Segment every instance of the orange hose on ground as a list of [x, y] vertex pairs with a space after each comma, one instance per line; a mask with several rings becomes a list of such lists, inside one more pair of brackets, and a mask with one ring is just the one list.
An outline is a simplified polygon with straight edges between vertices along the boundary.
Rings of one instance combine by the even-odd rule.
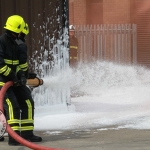
[[[9, 125], [8, 123], [7, 126], [7, 130], [8, 134], [12, 136], [15, 140], [25, 146], [34, 150], [65, 150], [63, 149], [55, 148], [51, 148], [47, 147], [32, 143], [26, 140], [21, 137], [16, 133], [15, 133]], [[1, 109], [3, 113], [4, 112], [3, 108], [3, 104], [4, 96], [8, 88], [13, 85], [13, 82], [10, 81], [8, 82], [4, 85], [0, 91], [0, 111]]]

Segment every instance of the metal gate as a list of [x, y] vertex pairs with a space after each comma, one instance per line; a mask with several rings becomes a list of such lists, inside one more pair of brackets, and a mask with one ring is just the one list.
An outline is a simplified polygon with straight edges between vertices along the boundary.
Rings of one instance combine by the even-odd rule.
[[123, 25], [117, 24], [109, 24], [105, 25], [77, 25], [76, 28], [76, 35], [78, 39], [79, 43], [79, 54], [78, 52], [79, 61], [85, 62], [89, 62], [95, 60], [100, 60], [113, 61], [113, 62], [130, 64], [132, 63], [136, 64], [137, 60], [137, 56], [136, 51], [137, 53], [137, 49], [136, 45], [137, 45], [136, 39], [137, 35], [136, 26], [135, 24], [121, 24]]

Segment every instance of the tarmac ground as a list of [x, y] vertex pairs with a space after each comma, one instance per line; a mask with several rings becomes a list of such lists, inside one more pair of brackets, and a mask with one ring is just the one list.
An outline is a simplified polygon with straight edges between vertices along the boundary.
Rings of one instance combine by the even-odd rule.
[[[53, 148], [64, 148], [67, 150], [150, 150], [150, 130], [140, 130], [126, 129], [110, 130], [91, 129], [89, 130], [81, 130], [63, 131], [57, 132], [59, 131], [36, 131], [35, 134], [38, 135], [42, 136], [43, 140], [42, 142], [36, 144], [40, 145]], [[6, 141], [0, 142], [0, 150], [29, 150], [31, 149], [24, 146], [9, 146], [8, 143], [8, 138], [6, 135], [5, 140]]]

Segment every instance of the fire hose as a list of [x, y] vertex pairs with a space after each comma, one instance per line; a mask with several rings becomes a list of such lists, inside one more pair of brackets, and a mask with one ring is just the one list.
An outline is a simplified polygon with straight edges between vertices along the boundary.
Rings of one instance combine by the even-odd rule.
[[[6, 129], [9, 135], [13, 137], [16, 141], [25, 146], [32, 149], [33, 150], [65, 150], [63, 149], [55, 148], [51, 148], [47, 147], [32, 143], [26, 140], [20, 136], [15, 132], [14, 131], [9, 125], [7, 122], [7, 129]], [[3, 113], [4, 112], [3, 108], [3, 104], [4, 96], [8, 88], [14, 84], [12, 83], [14, 82], [10, 81], [8, 82], [4, 85], [0, 91], [0, 109]], [[41, 79], [36, 78], [34, 79], [27, 79], [27, 85], [32, 86], [38, 86], [43, 84], [43, 80]]]

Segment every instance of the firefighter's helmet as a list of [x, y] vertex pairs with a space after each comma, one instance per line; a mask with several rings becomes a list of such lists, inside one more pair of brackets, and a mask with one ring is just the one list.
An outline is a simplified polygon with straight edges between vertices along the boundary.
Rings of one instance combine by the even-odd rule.
[[6, 29], [12, 31], [16, 33], [20, 33], [23, 29], [25, 25], [24, 19], [20, 16], [18, 15], [13, 15], [8, 18], [4, 27]]
[[75, 31], [75, 27], [72, 25], [70, 25], [69, 28], [70, 31]]
[[22, 32], [26, 35], [29, 33], [29, 28], [27, 23], [26, 23], [24, 28]]

